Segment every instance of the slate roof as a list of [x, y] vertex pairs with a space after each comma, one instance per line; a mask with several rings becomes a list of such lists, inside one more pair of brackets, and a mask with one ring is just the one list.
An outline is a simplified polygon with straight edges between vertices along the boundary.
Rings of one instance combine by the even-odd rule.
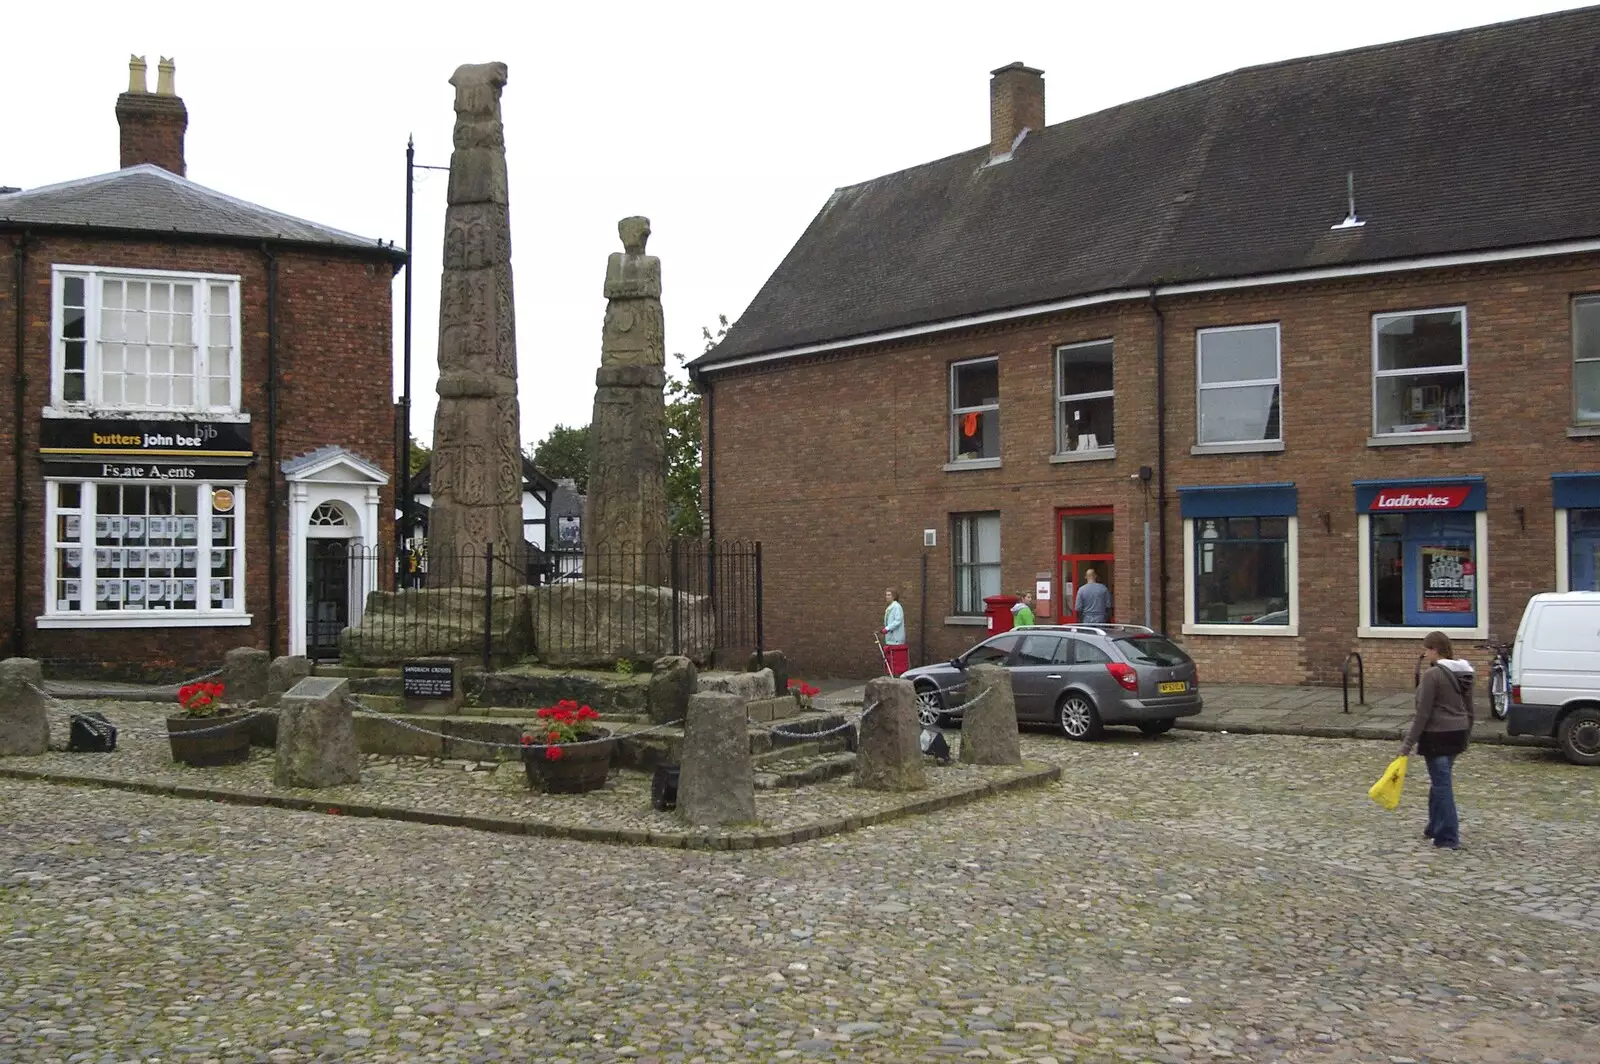
[[[734, 358], [1039, 303], [1145, 286], [1548, 243], [1600, 235], [1600, 6], [1241, 70], [1030, 132], [1008, 162], [987, 166], [987, 146], [835, 191], [719, 347], [692, 363], [699, 370]], [[1347, 213], [1346, 174], [1354, 171], [1360, 228], [1330, 231]]]
[[403, 263], [404, 251], [368, 238], [284, 214], [220, 193], [149, 163], [108, 173], [0, 196], [0, 228], [31, 226], [161, 234], [173, 233], [251, 240], [270, 240], [310, 246], [334, 247], [368, 252]]

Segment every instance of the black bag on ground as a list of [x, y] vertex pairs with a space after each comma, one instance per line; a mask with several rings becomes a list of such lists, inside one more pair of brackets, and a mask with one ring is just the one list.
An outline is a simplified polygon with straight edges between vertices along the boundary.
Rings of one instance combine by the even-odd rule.
[[118, 730], [103, 714], [96, 712], [71, 714], [68, 752], [111, 752], [115, 750]]

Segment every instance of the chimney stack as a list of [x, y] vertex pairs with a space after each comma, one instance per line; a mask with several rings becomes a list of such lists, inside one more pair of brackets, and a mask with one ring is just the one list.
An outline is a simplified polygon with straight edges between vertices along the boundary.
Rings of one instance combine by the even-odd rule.
[[1045, 104], [1043, 71], [1025, 66], [1019, 61], [991, 71], [991, 134], [990, 159], [1008, 158], [1024, 129], [1036, 133], [1045, 126]]
[[120, 156], [122, 168], [151, 163], [185, 177], [184, 139], [187, 123], [187, 112], [182, 100], [174, 93], [174, 60], [162, 56], [158, 65], [158, 79], [155, 93], [147, 92], [147, 65], [144, 57], [132, 56], [129, 63], [130, 77], [128, 91], [119, 96], [115, 109], [121, 132]]

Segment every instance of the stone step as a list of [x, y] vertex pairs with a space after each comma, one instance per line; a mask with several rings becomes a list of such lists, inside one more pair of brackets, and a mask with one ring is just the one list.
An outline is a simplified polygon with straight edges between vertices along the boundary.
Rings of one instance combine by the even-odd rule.
[[312, 666], [312, 674], [320, 676], [343, 677], [354, 679], [386, 678], [391, 676], [397, 684], [401, 673], [399, 668], [360, 667], [337, 664], [319, 663]]
[[844, 752], [811, 759], [806, 763], [780, 770], [758, 771], [755, 775], [755, 789], [759, 791], [801, 787], [850, 774], [855, 770], [856, 754]]

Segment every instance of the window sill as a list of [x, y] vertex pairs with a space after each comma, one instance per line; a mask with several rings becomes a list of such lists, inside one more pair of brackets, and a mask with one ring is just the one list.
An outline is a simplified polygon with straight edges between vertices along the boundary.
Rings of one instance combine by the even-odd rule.
[[107, 420], [167, 420], [249, 424], [253, 418], [249, 412], [219, 411], [202, 411], [190, 409], [166, 408], [133, 409], [123, 408], [99, 408], [83, 405], [79, 406], [47, 406], [42, 409], [41, 416], [48, 419]]
[[948, 626], [987, 627], [988, 619], [984, 616], [961, 616], [948, 616], [943, 619], [943, 623]]
[[1472, 442], [1471, 431], [1439, 431], [1373, 436], [1368, 438], [1367, 447], [1391, 447], [1421, 445], [1460, 444]]
[[1283, 452], [1285, 448], [1283, 440], [1275, 441], [1249, 441], [1222, 443], [1202, 443], [1191, 446], [1190, 451], [1192, 455], [1239, 454], [1262, 453], [1276, 453]]
[[1585, 424], [1567, 427], [1566, 434], [1569, 438], [1581, 438], [1600, 437], [1600, 424]]
[[982, 458], [947, 462], [942, 468], [947, 472], [1001, 468], [1002, 462], [1000, 458]]
[[1300, 634], [1296, 624], [1281, 625], [1231, 624], [1184, 623], [1181, 628], [1182, 633], [1186, 635], [1217, 636], [1282, 637], [1296, 637]]
[[1116, 458], [1116, 451], [1115, 446], [1087, 450], [1053, 454], [1049, 458], [1049, 462], [1053, 464], [1063, 464], [1111, 460]]
[[56, 629], [196, 628], [215, 627], [243, 627], [253, 624], [253, 615], [247, 614], [214, 612], [206, 613], [183, 611], [118, 611], [90, 616], [48, 615], [36, 618], [36, 627], [41, 630]]
[[1420, 640], [1431, 631], [1439, 631], [1452, 639], [1471, 639], [1484, 640], [1488, 638], [1488, 627], [1468, 628], [1396, 627], [1385, 626], [1381, 627], [1360, 626], [1357, 630], [1357, 638], [1375, 639]]

